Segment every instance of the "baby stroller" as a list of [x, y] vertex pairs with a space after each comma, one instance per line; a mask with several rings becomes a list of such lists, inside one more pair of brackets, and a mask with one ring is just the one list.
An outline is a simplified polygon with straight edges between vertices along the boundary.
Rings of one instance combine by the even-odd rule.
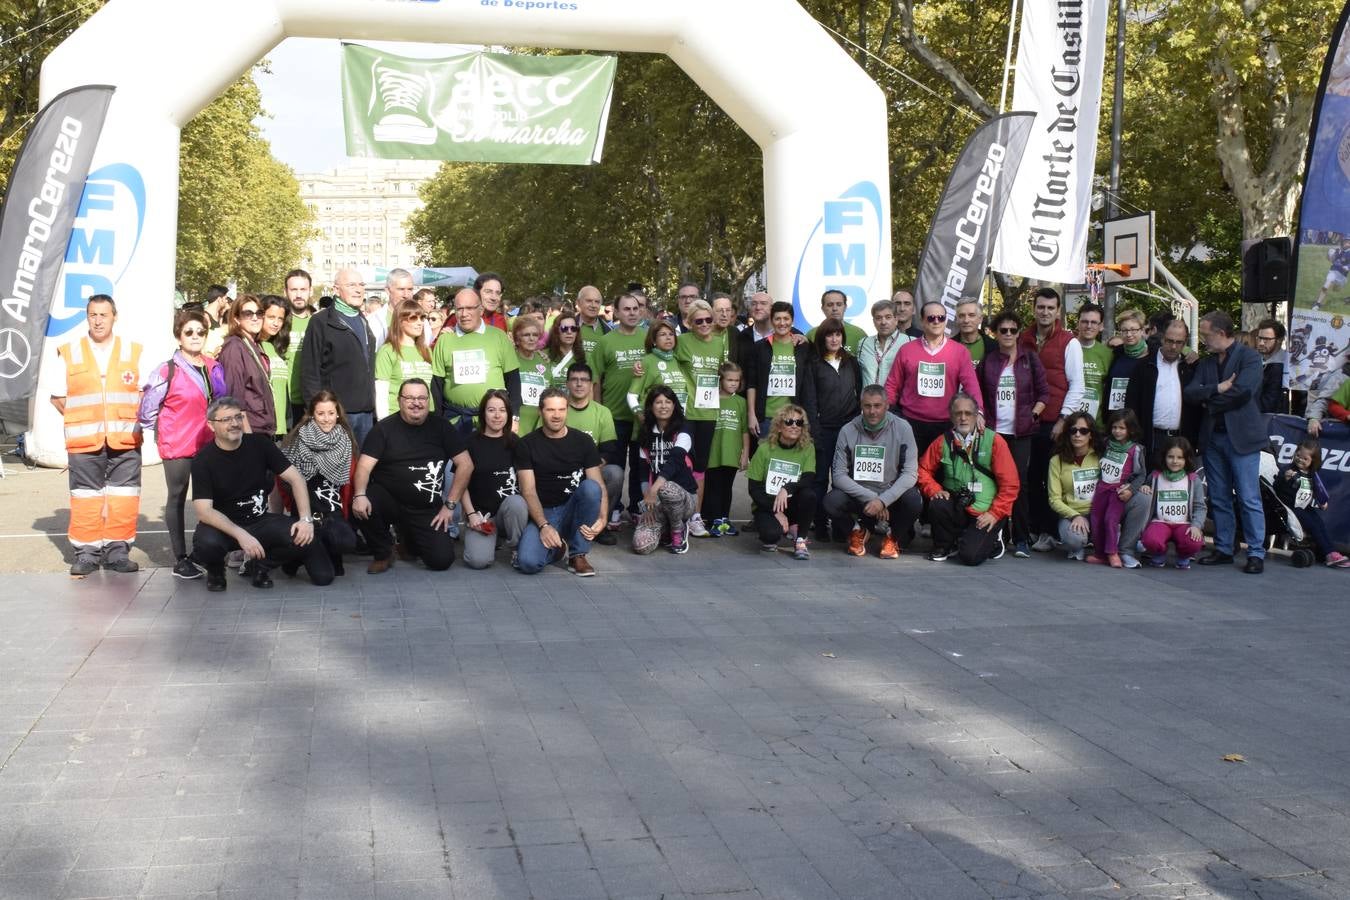
[[1274, 486], [1280, 471], [1275, 454], [1279, 444], [1273, 443], [1260, 453], [1260, 494], [1265, 520], [1267, 549], [1276, 548], [1289, 551], [1291, 564], [1298, 568], [1310, 567], [1315, 561], [1315, 555], [1293, 510], [1282, 502], [1277, 495]]

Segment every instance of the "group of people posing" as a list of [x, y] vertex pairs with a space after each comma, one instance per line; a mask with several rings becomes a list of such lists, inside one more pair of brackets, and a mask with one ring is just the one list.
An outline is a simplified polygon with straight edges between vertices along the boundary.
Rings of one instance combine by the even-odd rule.
[[[51, 400], [63, 412], [70, 455], [72, 575], [129, 570], [139, 487], [141, 433], [153, 430], [169, 493], [166, 520], [180, 578], [206, 577], [209, 590], [224, 590], [231, 554], [256, 587], [269, 587], [276, 568], [325, 585], [344, 572], [343, 559], [364, 545], [374, 575], [405, 559], [442, 571], [454, 562], [459, 535], [466, 565], [486, 568], [504, 546], [517, 570], [530, 575], [557, 561], [579, 576], [593, 575], [592, 544], [614, 545], [629, 525], [632, 551], [686, 553], [693, 539], [737, 536], [731, 510], [737, 474], [745, 472], [755, 534], [763, 550], [809, 560], [813, 545], [838, 541], [851, 556], [864, 556], [875, 534], [881, 558], [895, 558], [929, 530], [929, 559], [967, 562], [1062, 548], [1070, 558], [1124, 567], [1165, 564], [1170, 544], [1177, 568], [1234, 562], [1238, 517], [1247, 543], [1246, 572], [1261, 572], [1265, 546], [1256, 457], [1266, 442], [1260, 410], [1263, 357], [1236, 340], [1230, 318], [1213, 312], [1199, 322], [1204, 357], [1190, 350], [1186, 323], [1172, 320], [1149, 338], [1139, 312], [1120, 313], [1115, 347], [1099, 341], [1103, 311], [1090, 303], [1079, 310], [1076, 333], [1064, 329], [1059, 295], [1046, 288], [1035, 296], [1033, 328], [1006, 310], [987, 323], [977, 301], [961, 302], [952, 318], [940, 302], [916, 310], [907, 290], [872, 306], [874, 335], [843, 321], [847, 298], [836, 290], [822, 295], [823, 323], [802, 335], [792, 305], [755, 293], [742, 324], [732, 298], [681, 285], [676, 315], [655, 316], [641, 291], [624, 293], [603, 316], [600, 290], [582, 287], [574, 307], [503, 314], [501, 277], [488, 272], [445, 305], [400, 269], [387, 276], [388, 314], [372, 317], [358, 272], [337, 272], [334, 303], [315, 311], [307, 272], [288, 273], [283, 296], [240, 296], [176, 314], [173, 358], [142, 371], [139, 345], [114, 336], [115, 302], [102, 294], [89, 299], [89, 334], [62, 347], [68, 390]], [[1282, 478], [1298, 516], [1327, 565], [1344, 566], [1317, 514], [1328, 498], [1317, 474], [1319, 451], [1310, 440]], [[189, 487], [198, 524], [189, 554], [184, 519]], [[1207, 513], [1215, 520], [1215, 548], [1201, 557]]]

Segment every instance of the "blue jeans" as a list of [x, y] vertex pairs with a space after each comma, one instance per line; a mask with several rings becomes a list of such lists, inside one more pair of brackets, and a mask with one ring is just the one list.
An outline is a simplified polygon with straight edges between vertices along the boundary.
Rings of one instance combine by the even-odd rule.
[[374, 412], [348, 412], [346, 415], [354, 435], [358, 449], [363, 445], [366, 437], [374, 427]]
[[1205, 474], [1209, 496], [1210, 511], [1215, 524], [1215, 549], [1231, 556], [1235, 551], [1235, 530], [1234, 493], [1240, 508], [1244, 536], [1247, 543], [1249, 557], [1263, 558], [1265, 554], [1265, 519], [1260, 497], [1259, 481], [1260, 451], [1246, 454], [1236, 453], [1227, 432], [1214, 432], [1204, 453]]
[[[599, 517], [602, 489], [598, 483], [585, 478], [565, 503], [559, 506], [543, 509], [546, 519], [566, 542], [568, 558], [588, 553], [592, 543], [580, 533], [580, 526], [594, 524]], [[536, 574], [556, 560], [561, 551], [547, 548], [543, 545], [538, 526], [532, 521], [526, 525], [518, 545], [517, 558], [519, 571], [526, 574]]]

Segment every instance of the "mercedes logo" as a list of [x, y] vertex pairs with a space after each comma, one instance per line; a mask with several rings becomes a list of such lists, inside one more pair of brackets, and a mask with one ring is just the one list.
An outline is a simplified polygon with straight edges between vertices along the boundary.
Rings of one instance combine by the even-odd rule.
[[15, 328], [0, 329], [0, 378], [11, 379], [19, 376], [27, 370], [31, 357], [31, 347], [27, 338], [21, 331]]

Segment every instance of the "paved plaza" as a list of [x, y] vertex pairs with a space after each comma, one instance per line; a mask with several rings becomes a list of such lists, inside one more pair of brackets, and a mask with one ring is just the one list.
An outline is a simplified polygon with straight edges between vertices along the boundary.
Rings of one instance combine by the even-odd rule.
[[834, 544], [807, 564], [764, 553], [747, 537], [698, 542], [687, 556], [639, 558], [615, 548], [593, 554], [600, 576], [581, 580], [557, 568], [532, 578], [499, 567], [434, 575], [404, 562], [382, 577], [350, 574], [325, 591], [280, 576], [275, 591], [255, 592], [235, 575], [223, 596], [155, 569], [131, 576], [8, 575], [0, 608], [0, 896], [8, 900], [124, 896], [267, 898], [752, 898], [1217, 897], [1350, 897], [1350, 578], [1275, 562], [1262, 579], [1230, 571], [1110, 571], [1040, 556], [968, 569], [907, 554], [897, 561], [850, 560]]

